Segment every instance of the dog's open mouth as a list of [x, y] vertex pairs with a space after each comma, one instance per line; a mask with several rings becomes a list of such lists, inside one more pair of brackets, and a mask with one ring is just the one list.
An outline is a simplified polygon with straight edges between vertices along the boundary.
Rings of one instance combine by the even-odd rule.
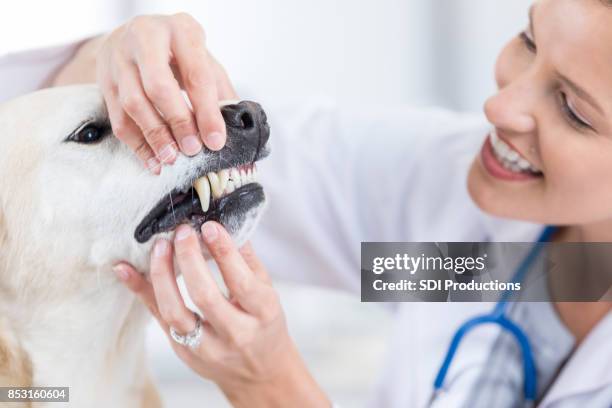
[[140, 243], [145, 243], [153, 236], [159, 233], [173, 231], [179, 224], [188, 223], [199, 229], [204, 222], [212, 220], [224, 224], [227, 217], [240, 211], [245, 212], [264, 201], [264, 194], [262, 186], [257, 183], [257, 169], [254, 162], [229, 169], [224, 169], [201, 176], [192, 185], [174, 190], [162, 199], [142, 221], [135, 231], [135, 239]]

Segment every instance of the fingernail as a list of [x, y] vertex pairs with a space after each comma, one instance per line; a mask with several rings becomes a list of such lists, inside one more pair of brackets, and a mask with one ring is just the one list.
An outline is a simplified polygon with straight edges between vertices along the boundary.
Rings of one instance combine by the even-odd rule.
[[129, 272], [124, 266], [120, 265], [113, 266], [113, 270], [118, 278], [123, 281], [127, 281], [129, 278]]
[[215, 241], [218, 235], [218, 230], [215, 224], [211, 222], [206, 222], [202, 227], [202, 234], [204, 238], [207, 242], [211, 243]]
[[149, 158], [146, 163], [147, 168], [148, 168], [151, 173], [155, 173], [159, 167], [160, 165], [159, 161], [155, 158]]
[[165, 256], [168, 252], [169, 246], [169, 242], [164, 239], [159, 239], [156, 243], [154, 249], [154, 256], [158, 258], [161, 257]]
[[194, 156], [200, 152], [202, 148], [202, 144], [199, 137], [193, 135], [182, 138], [181, 143], [182, 149], [184, 153], [190, 156]]
[[225, 142], [225, 138], [222, 133], [217, 132], [214, 132], [209, 134], [206, 138], [206, 144], [209, 149], [214, 150], [218, 150], [222, 149]]
[[171, 144], [164, 146], [159, 152], [159, 157], [163, 163], [169, 163], [173, 161], [176, 157], [177, 153], [175, 147]]
[[176, 231], [176, 235], [175, 237], [177, 241], [179, 241], [187, 239], [192, 233], [192, 229], [190, 226], [186, 225], [180, 225]]

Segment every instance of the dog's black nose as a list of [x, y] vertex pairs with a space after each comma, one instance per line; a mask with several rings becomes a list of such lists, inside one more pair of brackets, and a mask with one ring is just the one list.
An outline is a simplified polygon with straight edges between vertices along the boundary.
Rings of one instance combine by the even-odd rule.
[[270, 130], [265, 113], [260, 104], [249, 101], [243, 101], [237, 104], [224, 106], [221, 110], [223, 116], [226, 124], [229, 139], [236, 139], [229, 142], [255, 144], [259, 147], [264, 147], [270, 137]]

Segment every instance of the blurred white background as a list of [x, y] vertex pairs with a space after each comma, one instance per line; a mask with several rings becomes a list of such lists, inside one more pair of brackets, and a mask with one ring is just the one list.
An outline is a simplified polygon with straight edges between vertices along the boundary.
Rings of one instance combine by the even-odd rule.
[[0, 53], [9, 51], [61, 43], [89, 34], [107, 30], [138, 13], [170, 13], [178, 11], [189, 11], [203, 24], [208, 34], [210, 47], [238, 83], [245, 84], [262, 98], [276, 100], [295, 99], [313, 96], [327, 96], [343, 101], [365, 101], [427, 105], [436, 104], [463, 110], [480, 110], [484, 100], [494, 89], [492, 71], [496, 55], [504, 42], [521, 30], [527, 21], [527, 9], [532, 0], [320, 0], [298, 1], [276, 0], [127, 0], [107, 3], [121, 6], [100, 6], [103, 2], [71, 0], [38, 1], [22, 0], [13, 2], [0, 13], [0, 24], [3, 34], [0, 39]]
[[[429, 105], [440, 105], [459, 110], [480, 111], [484, 100], [494, 91], [493, 70], [496, 55], [507, 40], [525, 27], [530, 0], [317, 0], [302, 1], [272, 0], [127, 0], [109, 3], [74, 0], [35, 1], [22, 0], [6, 4], [0, 15], [0, 53], [64, 43], [112, 28], [136, 14], [188, 11], [204, 25], [208, 35], [210, 48], [227, 68], [235, 82], [244, 86], [262, 102], [294, 101], [306, 98], [332, 98], [342, 102]], [[360, 406], [375, 381], [382, 360], [391, 318], [378, 306], [361, 304], [355, 297], [312, 289], [278, 285], [294, 337], [317, 378], [339, 403], [346, 407]], [[211, 385], [197, 378], [177, 361], [157, 328], [152, 325], [148, 342], [155, 376], [168, 406], [191, 406], [196, 401], [205, 401], [207, 407], [227, 407], [222, 395]]]

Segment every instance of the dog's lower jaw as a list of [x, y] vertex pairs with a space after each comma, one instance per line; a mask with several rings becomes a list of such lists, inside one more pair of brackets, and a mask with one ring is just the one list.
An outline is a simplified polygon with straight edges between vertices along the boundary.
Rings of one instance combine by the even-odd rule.
[[[146, 374], [144, 341], [145, 327], [150, 318], [147, 309], [120, 283], [110, 279], [112, 273], [108, 270], [104, 285], [95, 295], [77, 296], [63, 300], [61, 304], [51, 306], [47, 303], [22, 305], [12, 304], [9, 312], [16, 320], [12, 325], [16, 335], [32, 364], [32, 374], [31, 385], [36, 386], [70, 386], [70, 405], [86, 408], [111, 407], [124, 408], [145, 406], [145, 398], [159, 402], [151, 391], [151, 384]], [[147, 407], [156, 406], [147, 401]]]

